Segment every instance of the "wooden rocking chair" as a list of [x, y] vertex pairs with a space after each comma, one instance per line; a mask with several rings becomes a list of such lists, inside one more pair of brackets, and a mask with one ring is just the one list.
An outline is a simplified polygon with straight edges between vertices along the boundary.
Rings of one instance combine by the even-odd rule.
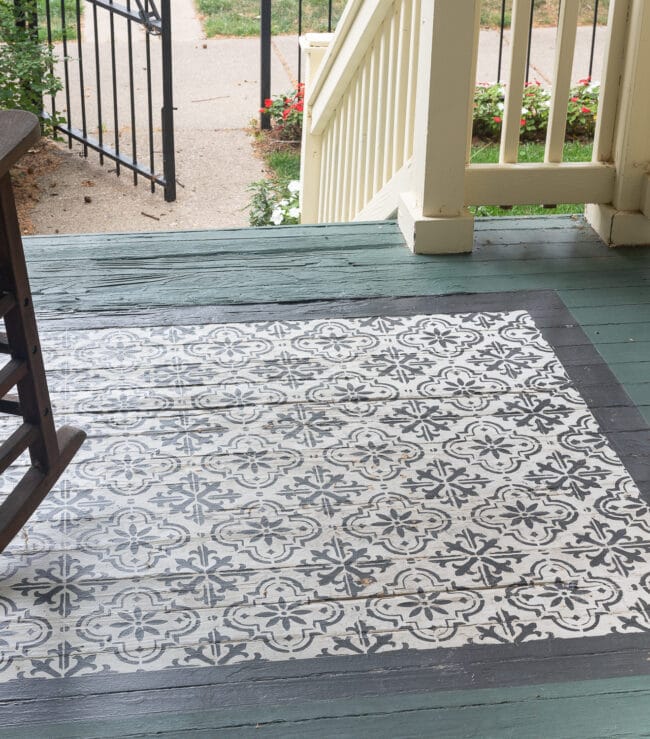
[[[21, 111], [0, 111], [0, 314], [4, 320], [6, 334], [0, 334], [0, 352], [9, 355], [10, 359], [0, 370], [0, 412], [22, 417], [22, 425], [0, 445], [0, 475], [24, 452], [29, 450], [31, 467], [0, 505], [0, 551], [1, 553], [33, 513], [58, 479], [85, 439], [85, 432], [66, 426], [55, 430], [19, 227], [9, 170], [40, 137], [39, 122], [34, 115]], [[7, 395], [14, 386], [18, 396]]]

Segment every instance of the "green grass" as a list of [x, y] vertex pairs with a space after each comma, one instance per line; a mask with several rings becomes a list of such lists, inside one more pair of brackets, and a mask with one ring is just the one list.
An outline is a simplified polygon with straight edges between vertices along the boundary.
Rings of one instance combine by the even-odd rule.
[[280, 180], [300, 180], [300, 151], [291, 149], [284, 151], [276, 151], [266, 155], [265, 160], [274, 177]]
[[[479, 217], [544, 215], [561, 214], [583, 214], [585, 205], [579, 204], [559, 204], [554, 208], [545, 208], [541, 206], [515, 206], [510, 209], [505, 209], [494, 206], [480, 206], [469, 209]], [[580, 162], [591, 161], [592, 143], [571, 142], [564, 145], [564, 160], [568, 162]], [[499, 146], [495, 144], [473, 146], [471, 160], [472, 164], [489, 164], [498, 162], [499, 154]], [[519, 153], [519, 162], [528, 163], [542, 162], [544, 158], [544, 144], [526, 143], [520, 146]]]
[[[537, 26], [557, 26], [560, 0], [535, 0], [534, 21]], [[481, 24], [485, 27], [498, 27], [501, 21], [502, 0], [483, 0], [481, 12]], [[580, 7], [579, 22], [585, 25], [592, 24], [594, 16], [595, 6], [594, 0], [581, 0]], [[599, 23], [606, 24], [610, 0], [601, 0], [599, 4], [598, 17]], [[510, 25], [511, 19], [512, 0], [506, 0], [506, 23]]]
[[[197, 8], [203, 19], [204, 31], [208, 37], [223, 35], [228, 36], [257, 36], [260, 31], [260, 0], [197, 0]], [[290, 34], [298, 32], [298, 0], [273, 0], [272, 7], [272, 34]], [[303, 0], [303, 32], [326, 32], [328, 23], [328, 0]], [[346, 4], [345, 0], [333, 0], [333, 26], [337, 22]]]
[[[254, 36], [259, 34], [259, 25], [260, 4], [259, 0], [197, 0], [197, 7], [203, 18], [204, 30], [208, 37], [223, 35], [228, 36]], [[272, 11], [272, 30], [274, 34], [298, 33], [298, 0], [273, 0]], [[322, 32], [327, 30], [328, 0], [304, 0], [303, 8], [304, 16], [303, 32]], [[535, 23], [542, 26], [557, 25], [559, 0], [535, 0]], [[483, 27], [499, 27], [501, 18], [502, 0], [482, 0], [481, 20]], [[580, 24], [590, 24], [594, 19], [594, 0], [582, 0], [580, 6]], [[335, 27], [345, 5], [345, 0], [333, 0], [333, 23]], [[599, 23], [606, 23], [609, 5], [609, 0], [599, 0]], [[512, 4], [512, 0], [506, 0], [506, 22], [510, 24]]]
[[[52, 42], [61, 42], [63, 37], [62, 27], [61, 4], [60, 0], [51, 0], [50, 5], [50, 11]], [[66, 20], [67, 38], [70, 42], [77, 39], [76, 14], [77, 0], [64, 0], [64, 7]], [[37, 0], [37, 4], [39, 23], [39, 37], [43, 42], [47, 42], [46, 0]], [[82, 14], [86, 2], [79, 2], [80, 10]]]

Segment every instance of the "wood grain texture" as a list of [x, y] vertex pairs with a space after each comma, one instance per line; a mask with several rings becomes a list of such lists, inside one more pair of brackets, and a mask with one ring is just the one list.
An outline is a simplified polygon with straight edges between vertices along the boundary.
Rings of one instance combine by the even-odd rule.
[[[582, 377], [581, 392], [613, 439], [630, 451], [624, 461], [640, 482], [650, 479], [647, 450], [650, 437], [630, 438], [642, 425], [618, 379], [645, 416], [650, 419], [650, 252], [632, 249], [607, 250], [580, 218], [491, 219], [478, 223], [474, 254], [450, 257], [416, 257], [408, 252], [394, 223], [166, 234], [42, 237], [28, 239], [27, 253], [43, 331], [65, 327], [144, 325], [267, 318], [272, 303], [276, 317], [298, 318], [300, 309], [289, 301], [307, 298], [313, 316], [333, 315], [336, 306], [352, 315], [367, 315], [371, 298], [382, 296], [389, 305], [400, 302], [391, 296], [554, 289], [573, 313], [564, 322], [555, 309], [536, 312], [535, 320], [549, 332], [570, 375]], [[566, 654], [561, 665], [552, 653], [529, 659], [529, 670], [548, 668], [542, 683], [521, 687], [509, 661], [499, 664], [478, 655], [463, 666], [423, 664], [421, 672], [406, 674], [396, 664], [355, 677], [328, 667], [327, 674], [253, 675], [238, 667], [224, 678], [246, 705], [231, 705], [197, 672], [184, 687], [165, 684], [163, 675], [156, 686], [139, 677], [118, 685], [99, 675], [95, 681], [61, 681], [57, 693], [48, 697], [39, 681], [30, 681], [31, 690], [12, 694], [9, 685], [0, 687], [0, 716], [14, 716], [8, 736], [239, 736], [251, 733], [273, 736], [417, 736], [466, 737], [599, 737], [648, 735], [649, 676], [632, 677], [633, 662], [647, 666], [647, 651], [623, 643], [607, 646], [590, 642], [589, 654]], [[458, 680], [481, 674], [491, 675], [492, 688], [460, 690]], [[187, 273], [190, 292], [172, 289], [173, 274]], [[584, 334], [608, 357], [610, 369], [595, 359]], [[293, 699], [280, 700], [283, 679]], [[463, 295], [446, 298], [462, 306]]]
[[0, 114], [0, 177], [7, 173], [10, 169], [40, 137], [40, 126], [37, 118], [34, 114], [17, 110], [2, 110]]

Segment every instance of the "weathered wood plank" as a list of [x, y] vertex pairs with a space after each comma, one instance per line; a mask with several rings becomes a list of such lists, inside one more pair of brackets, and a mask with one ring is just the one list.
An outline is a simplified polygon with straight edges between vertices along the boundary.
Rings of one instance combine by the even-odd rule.
[[[45, 329], [71, 325], [152, 325], [188, 321], [206, 322], [207, 317], [237, 316], [237, 303], [256, 303], [245, 308], [263, 320], [269, 307], [260, 302], [532, 289], [556, 289], [629, 391], [644, 417], [650, 420], [650, 250], [606, 250], [580, 219], [552, 218], [486, 220], [477, 226], [477, 248], [470, 257], [415, 257], [406, 251], [394, 223], [200, 233], [62, 237], [30, 239], [29, 252]], [[285, 736], [329, 733], [354, 736], [436, 732], [436, 736], [540, 736], [641, 736], [650, 722], [646, 709], [650, 687], [647, 678], [628, 678], [632, 658], [646, 661], [646, 654], [618, 647], [602, 659], [602, 674], [617, 674], [617, 680], [520, 688], [500, 687], [491, 692], [461, 691], [418, 696], [404, 694], [421, 691], [434, 674], [446, 685], [480, 673], [480, 666], [454, 664], [423, 670], [418, 676], [398, 675], [393, 667], [350, 679], [340, 674], [331, 679], [343, 691], [311, 706], [307, 702], [308, 679], [297, 680], [290, 704], [278, 699], [290, 688], [288, 678], [266, 678], [263, 691], [269, 705], [259, 706], [260, 687], [255, 679], [248, 687], [235, 684], [229, 694], [206, 683], [201, 687], [143, 690], [142, 677], [120, 682], [122, 693], [106, 701], [104, 684], [86, 679], [74, 691], [96, 696], [78, 711], [78, 697], [67, 702], [72, 712], [64, 722], [50, 723], [53, 711], [35, 683], [32, 698], [21, 692], [20, 720], [33, 723], [22, 735], [32, 737], [45, 725], [51, 736], [128, 735], [145, 735], [155, 730], [170, 735], [237, 735], [254, 731]], [[564, 330], [551, 310], [539, 324], [551, 329], [571, 372], [581, 374], [583, 396], [598, 410], [597, 416], [617, 446], [628, 451], [624, 461], [642, 483], [650, 479], [647, 438], [636, 435], [639, 417], [612, 383], [612, 372], [591, 362], [594, 356], [571, 320]], [[594, 656], [568, 657], [562, 669], [545, 655], [522, 666], [518, 651], [517, 668], [533, 672], [546, 664], [549, 680], [561, 673], [571, 681], [591, 672]], [[14, 704], [0, 704], [1, 716], [18, 715]], [[228, 707], [228, 694], [240, 702], [249, 696], [245, 709]], [[313, 304], [320, 315], [331, 315], [332, 303]], [[363, 679], [367, 697], [382, 691], [381, 699], [359, 697], [358, 686]], [[313, 680], [322, 696], [322, 675]], [[229, 303], [216, 311], [208, 305]], [[179, 284], [168, 277], [184, 275]], [[364, 299], [357, 303], [363, 316]]]

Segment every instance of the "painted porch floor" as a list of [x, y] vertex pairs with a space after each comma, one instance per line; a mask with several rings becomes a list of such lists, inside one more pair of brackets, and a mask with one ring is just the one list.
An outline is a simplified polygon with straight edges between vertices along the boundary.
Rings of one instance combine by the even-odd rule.
[[[403, 695], [435, 689], [437, 706], [423, 701], [410, 718], [416, 734], [457, 700], [442, 689], [468, 690], [466, 701], [485, 700], [486, 714], [463, 735], [501, 736], [502, 708], [492, 730], [484, 717], [518, 685], [563, 681], [570, 691], [579, 679], [602, 677], [585, 694], [647, 695], [648, 683], [625, 685], [621, 678], [647, 674], [649, 559], [647, 425], [589, 342], [589, 333], [631, 392], [644, 399], [649, 334], [645, 285], [650, 273], [650, 252], [606, 250], [580, 222], [552, 218], [544, 231], [522, 230], [522, 221], [487, 222], [479, 233], [479, 249], [468, 257], [418, 258], [406, 253], [392, 224], [209, 234], [33, 239], [27, 251], [58, 422], [76, 422], [91, 431], [89, 440], [66, 477], [4, 559], [0, 596], [5, 611], [0, 699], [15, 710], [0, 717], [18, 735], [69, 736], [234, 731], [272, 720], [267, 732], [282, 735], [328, 732], [358, 736], [370, 726], [367, 713], [412, 711]], [[529, 717], [525, 729], [514, 711], [507, 729], [534, 737], [535, 696], [518, 696]], [[401, 300], [392, 296], [460, 292], [494, 291], [495, 295]], [[564, 301], [583, 311], [585, 333], [552, 293], [529, 290], [557, 288]], [[567, 717], [557, 736], [583, 736]], [[442, 735], [457, 736], [460, 728], [448, 714]], [[632, 733], [646, 714], [621, 719]], [[498, 699], [483, 692], [492, 685], [502, 685]], [[386, 701], [369, 710], [370, 695]]]

